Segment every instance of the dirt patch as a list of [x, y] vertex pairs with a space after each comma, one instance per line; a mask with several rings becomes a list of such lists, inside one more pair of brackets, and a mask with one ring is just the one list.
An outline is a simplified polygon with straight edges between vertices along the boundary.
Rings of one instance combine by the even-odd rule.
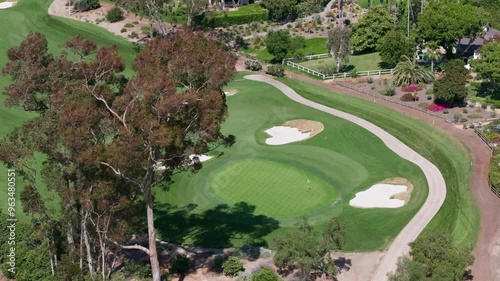
[[411, 182], [408, 180], [404, 178], [390, 178], [383, 181], [381, 182], [387, 184], [399, 185], [403, 185], [407, 186], [407, 190], [404, 192], [395, 195], [390, 198], [392, 199], [397, 199], [405, 201], [405, 205], [408, 203], [411, 197], [411, 194], [413, 190], [413, 186]]
[[324, 126], [321, 122], [310, 120], [300, 119], [296, 119], [298, 120], [291, 120], [284, 123], [283, 126], [296, 128], [302, 133], [309, 133], [311, 138], [312, 137], [318, 134], [324, 130]]
[[384, 255], [384, 252], [368, 252], [366, 253], [336, 253], [332, 255], [338, 262], [344, 260], [346, 264], [338, 264], [341, 268], [340, 274], [337, 279], [340, 281], [366, 281], [371, 279], [375, 271], [378, 264]]

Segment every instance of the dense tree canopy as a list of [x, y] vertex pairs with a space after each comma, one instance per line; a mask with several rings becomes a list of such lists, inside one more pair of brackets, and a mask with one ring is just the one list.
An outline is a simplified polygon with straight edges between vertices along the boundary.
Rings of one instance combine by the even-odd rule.
[[383, 68], [393, 68], [401, 61], [403, 56], [412, 57], [414, 54], [415, 45], [409, 40], [405, 34], [398, 30], [392, 30], [387, 33], [379, 42], [376, 50], [380, 53], [381, 61]]
[[484, 45], [481, 49], [481, 55], [480, 59], [474, 60], [471, 63], [474, 70], [476, 72], [483, 78], [489, 80], [496, 89], [500, 89], [500, 42], [494, 41]]
[[[469, 38], [473, 39], [481, 34], [483, 27], [478, 9], [471, 5], [453, 1], [452, 2], [442, 1], [432, 1], [429, 5], [419, 17], [417, 35], [419, 41], [431, 42], [446, 49], [448, 59], [453, 56], [453, 48], [457, 46], [458, 40], [465, 38]], [[461, 44], [468, 44], [471, 42], [461, 42]]]
[[454, 59], [447, 62], [444, 66], [444, 77], [438, 80], [434, 84], [434, 96], [437, 103], [441, 103], [455, 105], [459, 105], [463, 104], [464, 100], [467, 96], [467, 91], [466, 87], [468, 70], [465, 67], [465, 65], [462, 60], [458, 59]]
[[265, 44], [268, 52], [274, 56], [274, 60], [280, 61], [289, 56], [301, 56], [303, 55], [297, 52], [305, 47], [305, 41], [303, 37], [299, 36], [291, 37], [287, 30], [270, 31], [265, 39]]
[[439, 280], [445, 280], [456, 281], [463, 280], [465, 268], [473, 263], [474, 259], [470, 249], [458, 249], [453, 246], [451, 234], [442, 232], [434, 234], [420, 237], [414, 242], [410, 244], [411, 250], [410, 254], [411, 258], [403, 258], [399, 260], [397, 269], [395, 273], [389, 276], [389, 281], [397, 281], [420, 280], [424, 281]]
[[[120, 75], [125, 66], [115, 47], [96, 48], [93, 43], [78, 37], [65, 45], [79, 60], [71, 61], [64, 53], [57, 57], [49, 54], [47, 41], [41, 34], [30, 34], [20, 45], [9, 50], [9, 62], [2, 72], [11, 76], [14, 83], [6, 88], [6, 105], [21, 106], [26, 110], [39, 112], [39, 116], [11, 134], [0, 145], [0, 158], [9, 166], [26, 167], [21, 160], [28, 159], [36, 151], [49, 155], [42, 173], [49, 186], [57, 190], [62, 200], [63, 213], [61, 223], [68, 239], [68, 253], [78, 253], [77, 249], [87, 249], [86, 258], [91, 276], [98, 269], [106, 277], [113, 265], [111, 257], [117, 246], [145, 251], [149, 256], [155, 281], [160, 281], [160, 272], [156, 249], [152, 188], [161, 182], [165, 183], [177, 169], [190, 167], [189, 154], [198, 154], [231, 140], [220, 134], [220, 125], [226, 114], [225, 98], [221, 89], [234, 75], [234, 57], [216, 42], [207, 39], [201, 35], [185, 30], [170, 38], [153, 40], [138, 55], [133, 65], [136, 75], [129, 80]], [[120, 245], [127, 240], [126, 224], [145, 226], [133, 220], [135, 214], [146, 214], [149, 247]], [[146, 201], [140, 213], [131, 204], [138, 198]], [[85, 247], [78, 247], [76, 241], [85, 241]], [[29, 200], [29, 206], [38, 206], [34, 200]], [[32, 208], [43, 214], [43, 207]], [[97, 260], [111, 262], [98, 264]]]
[[395, 19], [388, 11], [386, 7], [380, 6], [371, 10], [358, 21], [353, 27], [352, 32], [352, 46], [354, 51], [359, 52], [365, 52], [374, 51], [385, 34], [394, 28]]

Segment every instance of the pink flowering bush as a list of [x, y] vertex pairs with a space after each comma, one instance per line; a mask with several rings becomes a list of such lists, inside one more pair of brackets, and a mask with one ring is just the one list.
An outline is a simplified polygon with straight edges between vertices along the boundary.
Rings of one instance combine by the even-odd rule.
[[403, 87], [402, 86], [402, 91], [405, 92], [417, 92], [423, 90], [423, 88], [417, 85], [409, 85], [411, 86]]
[[426, 106], [426, 109], [430, 111], [437, 112], [443, 111], [448, 108], [449, 108], [449, 107], [441, 105], [433, 104]]

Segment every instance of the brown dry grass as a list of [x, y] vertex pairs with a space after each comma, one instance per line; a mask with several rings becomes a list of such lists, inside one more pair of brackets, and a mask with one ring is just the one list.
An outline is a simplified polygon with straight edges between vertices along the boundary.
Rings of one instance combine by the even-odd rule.
[[388, 184], [399, 185], [403, 185], [407, 186], [407, 190], [404, 192], [391, 196], [391, 199], [397, 199], [404, 200], [404, 204], [406, 205], [409, 201], [411, 197], [411, 194], [413, 190], [413, 186], [410, 181], [404, 178], [388, 178], [381, 182], [381, 183]]
[[309, 133], [311, 138], [312, 137], [318, 134], [324, 130], [324, 126], [321, 122], [309, 120], [302, 119], [299, 119], [295, 120], [291, 120], [284, 123], [283, 126], [297, 128], [300, 132], [305, 133]]

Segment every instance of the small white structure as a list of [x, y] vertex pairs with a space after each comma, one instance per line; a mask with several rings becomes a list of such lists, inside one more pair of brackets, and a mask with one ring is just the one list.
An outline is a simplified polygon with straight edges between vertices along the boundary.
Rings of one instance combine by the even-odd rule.
[[307, 139], [311, 137], [310, 133], [302, 133], [299, 129], [291, 127], [281, 126], [276, 126], [264, 131], [272, 137], [266, 139], [266, 144], [271, 145], [281, 145], [295, 142], [300, 141]]
[[197, 157], [198, 158], [200, 162], [204, 162], [209, 160], [213, 158], [213, 156], [203, 155], [199, 155], [191, 154], [193, 155], [189, 155], [189, 158], [192, 162], [195, 157]]
[[405, 201], [400, 199], [391, 199], [394, 195], [402, 193], [407, 190], [407, 186], [403, 185], [380, 184], [376, 184], [363, 192], [358, 192], [354, 198], [350, 200], [349, 204], [354, 207], [363, 208], [399, 208], [405, 205]]
[[6, 9], [11, 7], [14, 6], [15, 2], [0, 2], [0, 9]]

